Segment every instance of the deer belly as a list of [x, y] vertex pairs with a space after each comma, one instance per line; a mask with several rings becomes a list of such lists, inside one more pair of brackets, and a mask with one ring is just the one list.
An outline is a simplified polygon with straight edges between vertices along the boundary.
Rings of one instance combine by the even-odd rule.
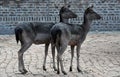
[[69, 45], [77, 45], [78, 44], [80, 39], [80, 35], [72, 35], [72, 36], [69, 42]]
[[71, 46], [76, 45], [77, 45], [77, 42], [72, 40], [72, 41], [69, 42], [69, 45], [73, 45]]
[[35, 44], [40, 44], [49, 43], [50, 41], [50, 35], [48, 34], [37, 34], [37, 35], [34, 41]]

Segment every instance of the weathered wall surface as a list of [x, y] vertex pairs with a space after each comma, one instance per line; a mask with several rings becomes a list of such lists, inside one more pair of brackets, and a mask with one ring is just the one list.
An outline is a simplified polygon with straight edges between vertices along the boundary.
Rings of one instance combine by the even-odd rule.
[[[0, 34], [13, 33], [14, 26], [19, 22], [33, 22], [31, 21], [40, 22], [59, 22], [59, 18], [58, 14], [59, 10], [54, 7], [57, 6], [60, 8], [63, 5], [65, 0], [1, 0], [0, 3]], [[83, 15], [84, 11], [89, 5], [94, 4], [94, 10], [99, 13], [102, 17], [102, 19], [98, 21], [93, 22], [93, 24], [91, 30], [106, 31], [113, 31], [111, 30], [119, 31], [120, 29], [120, 0], [66, 0], [71, 4], [71, 8], [70, 9], [76, 13], [79, 17], [75, 19], [71, 19], [70, 22], [71, 23], [77, 23], [81, 24], [83, 20]]]

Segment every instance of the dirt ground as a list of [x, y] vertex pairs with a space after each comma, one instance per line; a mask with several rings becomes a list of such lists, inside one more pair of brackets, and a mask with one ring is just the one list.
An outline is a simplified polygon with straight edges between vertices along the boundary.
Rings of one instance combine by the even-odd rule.
[[33, 45], [25, 52], [24, 57], [25, 66], [28, 71], [28, 73], [24, 75], [20, 74], [20, 73], [18, 70], [18, 58], [17, 53], [20, 48], [20, 44], [17, 44], [15, 40], [15, 36], [13, 35], [0, 35], [0, 77], [120, 77], [120, 32], [90, 32], [87, 37], [85, 41], [82, 45], [80, 53], [80, 65], [81, 69], [83, 72], [83, 74], [77, 72], [76, 65], [76, 51], [73, 63], [73, 72], [69, 72], [70, 60], [71, 59], [70, 52], [70, 48], [68, 47], [63, 56], [63, 58], [65, 70], [67, 73], [67, 75], [66, 76], [61, 73], [60, 75], [57, 75], [55, 71], [53, 71], [52, 64], [51, 50], [49, 46], [49, 53], [47, 59], [47, 63], [46, 65], [47, 69], [46, 73], [42, 68], [44, 55], [44, 45]]

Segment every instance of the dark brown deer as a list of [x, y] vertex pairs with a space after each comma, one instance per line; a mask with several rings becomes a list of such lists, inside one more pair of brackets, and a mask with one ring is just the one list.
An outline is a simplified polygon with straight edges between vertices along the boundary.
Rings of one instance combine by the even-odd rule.
[[71, 57], [70, 71], [72, 71], [72, 64], [74, 53], [74, 48], [76, 45], [77, 57], [77, 68], [78, 72], [83, 72], [80, 69], [79, 65], [79, 61], [80, 51], [81, 45], [84, 41], [88, 32], [90, 28], [90, 26], [93, 20], [97, 20], [101, 18], [99, 14], [98, 15], [95, 11], [94, 12], [92, 8], [94, 7], [93, 6], [89, 7], [85, 10], [84, 15], [84, 20], [82, 25], [74, 24], [58, 23], [53, 26], [51, 30], [52, 40], [53, 44], [56, 46], [58, 54], [57, 52], [57, 64], [58, 72], [57, 70], [58, 75], [60, 73], [59, 68], [59, 62], [61, 66], [62, 73], [66, 75], [67, 74], [64, 69], [62, 61], [62, 55], [66, 49], [68, 44], [69, 45], [71, 46], [71, 53], [72, 59]]
[[[27, 70], [25, 68], [23, 59], [23, 55], [26, 50], [34, 43], [35, 44], [45, 44], [45, 56], [43, 66], [43, 70], [46, 70], [45, 63], [46, 65], [46, 60], [48, 52], [48, 48], [51, 41], [51, 39], [50, 30], [55, 23], [49, 23], [45, 22], [47, 23], [37, 22], [31, 22], [29, 23], [19, 23], [15, 29], [15, 33], [17, 44], [20, 40], [21, 44], [21, 47], [19, 51], [18, 52], [18, 61], [19, 71], [23, 74], [27, 73]], [[72, 18], [76, 18], [78, 16], [75, 14], [70, 10], [69, 9], [67, 6], [63, 6], [60, 10], [60, 20], [61, 22], [68, 23], [68, 19]], [[56, 70], [55, 63], [55, 48], [56, 47], [52, 46], [52, 50], [53, 62], [53, 66], [54, 70]]]

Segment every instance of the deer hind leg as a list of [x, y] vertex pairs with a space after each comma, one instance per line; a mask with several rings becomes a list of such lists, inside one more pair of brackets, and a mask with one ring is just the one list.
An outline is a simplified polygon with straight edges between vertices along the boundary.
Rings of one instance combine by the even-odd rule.
[[67, 43], [64, 43], [64, 45], [61, 45], [60, 50], [58, 53], [58, 57], [60, 62], [61, 68], [62, 73], [65, 75], [67, 75], [67, 74], [64, 69], [63, 65], [62, 56], [64, 52], [67, 47]]
[[56, 45], [57, 51], [57, 74], [60, 74], [59, 63], [59, 57], [58, 53], [60, 52], [60, 46], [58, 45]]
[[72, 65], [74, 54], [74, 47], [76, 46], [71, 46], [71, 58], [70, 69], [69, 71], [72, 71]]
[[52, 53], [53, 61], [53, 67], [54, 71], [57, 71], [57, 69], [55, 65], [55, 48], [54, 44], [51, 44]]
[[82, 72], [80, 69], [79, 63], [80, 51], [81, 46], [77, 46], [77, 50], [76, 48], [77, 52], [76, 54], [77, 56], [77, 68], [78, 72]]
[[19, 71], [23, 74], [26, 74], [27, 72], [27, 70], [25, 68], [23, 59], [23, 55], [26, 50], [33, 44], [31, 43], [25, 43], [21, 45], [21, 49], [18, 51], [18, 60], [19, 64], [18, 62], [19, 67]]
[[46, 71], [46, 59], [48, 54], [48, 50], [49, 44], [45, 44], [45, 54], [43, 66], [43, 70]]

